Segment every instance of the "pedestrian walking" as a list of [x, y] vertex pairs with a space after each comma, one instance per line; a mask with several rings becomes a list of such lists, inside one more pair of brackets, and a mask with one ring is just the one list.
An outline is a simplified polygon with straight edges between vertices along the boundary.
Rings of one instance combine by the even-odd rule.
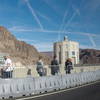
[[44, 64], [42, 60], [42, 57], [40, 56], [38, 61], [37, 64], [37, 68], [36, 69], [39, 75], [40, 76], [44, 76]]
[[59, 72], [59, 64], [57, 58], [56, 60], [56, 56], [54, 56], [52, 61], [51, 62], [51, 74], [54, 75], [58, 74]]
[[3, 76], [1, 77], [6, 78], [12, 78], [13, 71], [12, 60], [11, 61], [10, 56], [4, 56], [4, 65], [2, 70], [2, 74]]
[[73, 69], [73, 65], [71, 60], [72, 59], [68, 58], [65, 63], [65, 68], [66, 74], [70, 74], [72, 69]]

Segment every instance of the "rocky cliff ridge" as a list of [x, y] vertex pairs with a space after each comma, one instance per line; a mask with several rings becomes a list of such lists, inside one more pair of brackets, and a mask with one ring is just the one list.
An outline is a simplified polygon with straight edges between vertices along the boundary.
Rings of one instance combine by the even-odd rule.
[[80, 49], [80, 63], [85, 64], [100, 64], [100, 50], [90, 49]]
[[10, 55], [14, 62], [20, 62], [25, 65], [35, 64], [37, 61], [39, 56], [42, 56], [45, 63], [49, 63], [49, 59], [50, 61], [49, 57], [46, 56], [46, 55], [39, 53], [35, 47], [31, 45], [26, 43], [23, 41], [21, 41], [17, 40], [15, 36], [10, 33], [7, 29], [1, 26], [0, 27], [0, 53], [8, 53]]

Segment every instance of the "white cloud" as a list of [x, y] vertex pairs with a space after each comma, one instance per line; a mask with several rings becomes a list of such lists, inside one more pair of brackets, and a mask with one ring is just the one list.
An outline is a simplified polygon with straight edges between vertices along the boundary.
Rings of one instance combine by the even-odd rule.
[[61, 26], [60, 27], [58, 34], [58, 40], [60, 40], [61, 31], [63, 30], [64, 25], [66, 18], [68, 14], [68, 10], [66, 10], [63, 17]]
[[52, 0], [43, 0], [46, 4], [54, 10], [57, 14], [62, 15], [62, 11], [61, 13], [60, 10], [58, 6], [56, 5], [58, 4], [54, 4], [53, 1], [54, 0], [50, 1]]
[[50, 21], [50, 18], [38, 11], [37, 10], [37, 14], [41, 17], [48, 21]]
[[57, 26], [57, 24], [47, 16], [44, 14], [38, 11], [35, 12], [40, 16], [40, 17], [44, 19], [49, 23], [49, 22], [53, 24], [51, 25]]
[[83, 49], [95, 49], [100, 50], [100, 47], [95, 47], [87, 45], [80, 45], [80, 48]]
[[43, 42], [39, 43], [40, 42], [33, 44], [39, 51], [53, 51], [53, 43], [47, 42]]
[[77, 14], [80, 16], [81, 15], [80, 12], [79, 8], [76, 8], [73, 4], [72, 7], [76, 13]]
[[37, 41], [29, 39], [22, 38], [18, 38], [18, 40], [27, 42], [31, 42], [36, 43]]
[[[67, 26], [69, 26], [71, 22], [72, 22], [76, 15], [80, 16], [80, 9], [76, 7], [72, 4], [72, 8], [74, 11], [72, 15], [69, 19], [67, 23], [66, 23], [64, 28], [63, 31], [65, 31]], [[82, 3], [81, 1], [80, 8]]]
[[94, 47], [96, 47], [96, 44], [92, 36], [90, 35], [88, 35], [89, 39], [93, 46]]
[[[100, 38], [100, 35], [93, 34], [89, 33], [80, 32], [76, 32], [76, 34], [78, 34], [88, 36], [90, 41], [92, 45], [92, 48], [96, 48], [97, 47], [95, 42], [93, 38], [94, 37], [98, 37], [99, 36]], [[74, 32], [69, 32], [70, 34]], [[86, 47], [86, 46], [85, 45], [85, 47]]]
[[[9, 28], [10, 31], [21, 32], [36, 32], [49, 33], [53, 33], [58, 34], [59, 32], [59, 30], [50, 30], [44, 29], [42, 30], [37, 28], [33, 28], [20, 26], [14, 26]], [[77, 34], [87, 36], [100, 37], [100, 35], [99, 35], [95, 33], [79, 32], [75, 31], [77, 32], [73, 31], [75, 32], [71, 31], [64, 30], [66, 31], [61, 31], [61, 33], [63, 33], [67, 35], [67, 33], [72, 34]]]
[[73, 34], [77, 34], [87, 36], [100, 37], [100, 35], [98, 35], [94, 33], [81, 32], [74, 32], [68, 31], [65, 33]]
[[35, 11], [31, 6], [31, 5], [28, 0], [23, 0], [26, 2], [27, 6], [32, 14], [34, 18], [40, 27], [42, 30], [43, 28], [43, 26], [40, 21], [35, 12]]
[[9, 28], [10, 31], [19, 32], [36, 32], [39, 31], [37, 32], [42, 31], [41, 29], [29, 27], [19, 26], [14, 26]]

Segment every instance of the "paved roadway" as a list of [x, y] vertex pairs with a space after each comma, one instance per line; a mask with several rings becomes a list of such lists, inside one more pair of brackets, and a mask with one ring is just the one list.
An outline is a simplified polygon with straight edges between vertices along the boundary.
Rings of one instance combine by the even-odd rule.
[[60, 91], [58, 92], [50, 93], [45, 95], [35, 96], [27, 98], [15, 99], [18, 100], [100, 100], [100, 80], [99, 82], [93, 83], [89, 85], [81, 86], [83, 87], [69, 89]]

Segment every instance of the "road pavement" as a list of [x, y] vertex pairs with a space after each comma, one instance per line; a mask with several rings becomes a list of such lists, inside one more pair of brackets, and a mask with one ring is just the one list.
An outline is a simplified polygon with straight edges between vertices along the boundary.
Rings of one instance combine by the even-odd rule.
[[100, 100], [100, 81], [98, 82], [97, 82], [87, 85], [85, 85], [81, 87], [69, 89], [58, 91], [52, 93], [39, 95], [40, 96], [26, 97], [28, 98], [15, 99], [18, 100]]

